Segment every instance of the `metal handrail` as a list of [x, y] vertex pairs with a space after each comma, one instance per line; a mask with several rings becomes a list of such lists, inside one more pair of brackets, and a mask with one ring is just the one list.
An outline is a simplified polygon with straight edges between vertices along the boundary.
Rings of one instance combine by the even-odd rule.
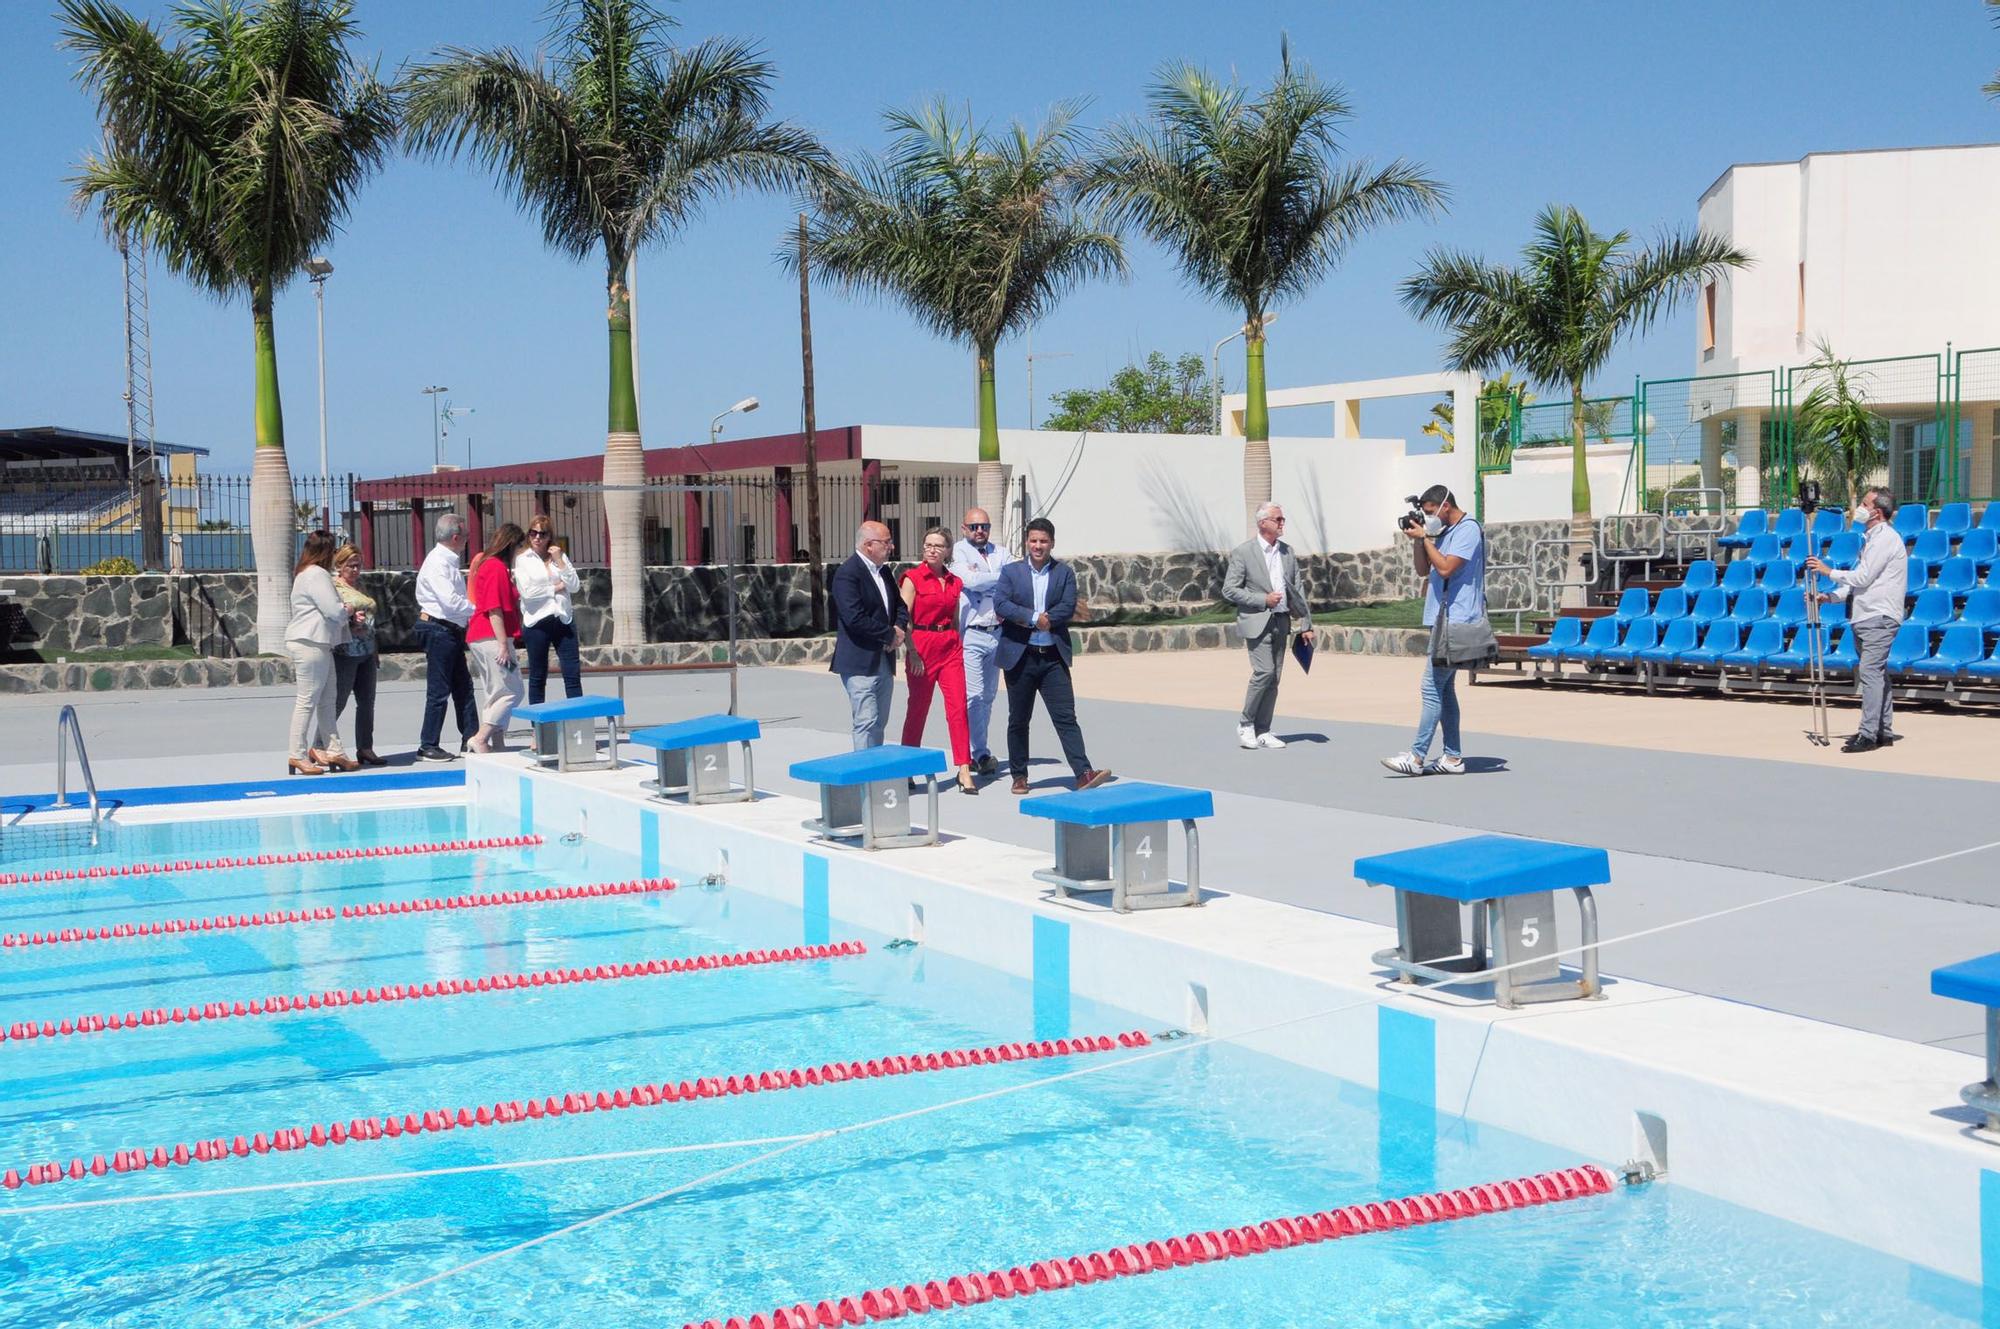
[[1660, 516], [1664, 540], [1675, 494], [1714, 495], [1714, 503], [1708, 511], [1692, 511], [1685, 516], [1697, 520], [1712, 517], [1715, 523], [1712, 527], [1705, 524], [1672, 531], [1676, 558], [1685, 562], [1686, 544], [1689, 539], [1700, 539], [1708, 553], [1713, 553], [1715, 539], [1728, 533], [1728, 520], [1725, 510], [1727, 498], [1725, 491], [1717, 486], [1690, 485], [1670, 486], [1662, 492]]
[[[1546, 547], [1560, 548], [1565, 551], [1562, 557], [1565, 571], [1569, 560], [1567, 550], [1578, 546], [1589, 552], [1595, 553], [1596, 541], [1594, 537], [1563, 536], [1538, 539], [1531, 543], [1530, 559], [1537, 567], [1541, 566], [1541, 551]], [[1554, 579], [1544, 578], [1537, 574], [1535, 579], [1538, 589], [1548, 592], [1551, 611], [1556, 610], [1560, 604], [1560, 592], [1567, 589], [1576, 589], [1586, 597], [1595, 589], [1596, 577], [1582, 582], [1572, 581], [1560, 576]]]
[[67, 808], [71, 806], [67, 796], [67, 760], [70, 742], [74, 742], [79, 766], [85, 783], [91, 812], [91, 843], [94, 848], [99, 844], [99, 827], [101, 816], [100, 800], [74, 705], [65, 705], [60, 710], [57, 723], [57, 788], [53, 808]]

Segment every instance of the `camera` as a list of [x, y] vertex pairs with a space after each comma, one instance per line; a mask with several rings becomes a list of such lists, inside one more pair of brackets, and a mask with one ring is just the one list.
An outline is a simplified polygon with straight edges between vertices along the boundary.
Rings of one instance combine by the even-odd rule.
[[1396, 523], [1399, 529], [1405, 532], [1423, 527], [1426, 521], [1426, 515], [1422, 510], [1419, 496], [1407, 496], [1405, 501], [1410, 510], [1398, 517]]
[[1807, 518], [1812, 517], [1821, 502], [1821, 488], [1817, 480], [1808, 480], [1799, 482], [1797, 494], [1797, 505]]

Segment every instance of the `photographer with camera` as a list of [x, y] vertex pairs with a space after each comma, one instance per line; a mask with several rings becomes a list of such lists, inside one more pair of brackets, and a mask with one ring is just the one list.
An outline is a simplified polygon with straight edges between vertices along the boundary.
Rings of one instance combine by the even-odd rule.
[[[1414, 510], [1398, 520], [1399, 531], [1411, 542], [1416, 570], [1427, 577], [1423, 622], [1432, 632], [1422, 684], [1422, 711], [1411, 750], [1382, 760], [1389, 770], [1411, 776], [1433, 773], [1462, 774], [1465, 769], [1460, 748], [1460, 715], [1456, 691], [1456, 670], [1488, 664], [1498, 655], [1497, 641], [1488, 623], [1485, 587], [1486, 543], [1481, 525], [1459, 508], [1450, 489], [1437, 484], [1409, 500]], [[1429, 751], [1440, 722], [1443, 729], [1442, 757], [1431, 761]]]

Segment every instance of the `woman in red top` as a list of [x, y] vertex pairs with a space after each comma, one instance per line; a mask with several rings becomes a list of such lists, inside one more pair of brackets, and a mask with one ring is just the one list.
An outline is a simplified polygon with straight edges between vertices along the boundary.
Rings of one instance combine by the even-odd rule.
[[908, 696], [902, 743], [907, 746], [920, 746], [934, 687], [942, 688], [953, 759], [956, 763], [958, 788], [969, 795], [979, 792], [971, 769], [962, 650], [956, 621], [963, 581], [948, 569], [952, 539], [941, 529], [932, 529], [923, 537], [922, 563], [904, 572], [899, 593], [909, 611], [910, 633], [906, 676]]
[[526, 693], [513, 643], [522, 631], [519, 596], [511, 574], [512, 561], [526, 540], [520, 526], [508, 522], [500, 526], [489, 544], [471, 563], [468, 589], [475, 611], [465, 633], [473, 668], [480, 685], [480, 728], [467, 743], [473, 752], [504, 750], [504, 734], [509, 717]]

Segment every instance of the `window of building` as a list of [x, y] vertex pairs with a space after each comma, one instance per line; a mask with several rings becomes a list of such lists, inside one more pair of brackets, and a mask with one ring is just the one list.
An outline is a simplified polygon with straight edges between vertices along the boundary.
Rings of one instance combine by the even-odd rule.
[[1713, 358], [1716, 342], [1717, 286], [1712, 282], [1704, 286], [1699, 316], [1699, 346], [1704, 358]]
[[877, 502], [885, 506], [896, 505], [900, 504], [900, 479], [884, 479], [879, 482], [877, 490]]
[[941, 485], [940, 478], [935, 476], [919, 477], [918, 484], [918, 502], [923, 503], [936, 503], [940, 501], [941, 495]]

